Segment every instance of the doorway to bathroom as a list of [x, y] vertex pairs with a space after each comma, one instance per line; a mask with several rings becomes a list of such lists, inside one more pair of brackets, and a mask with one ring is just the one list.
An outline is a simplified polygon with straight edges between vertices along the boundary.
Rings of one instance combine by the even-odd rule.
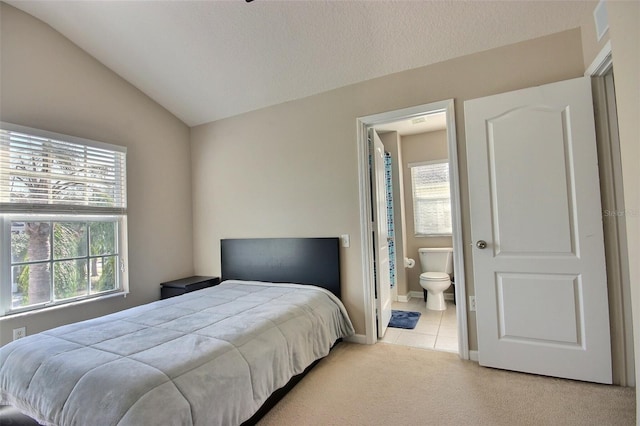
[[[464, 269], [457, 152], [453, 99], [429, 104], [358, 118], [358, 143], [360, 167], [360, 194], [363, 258], [366, 339], [368, 344], [379, 341], [458, 353], [462, 359], [469, 359], [466, 296], [464, 281]], [[421, 315], [414, 329], [389, 328], [384, 331], [385, 321], [378, 295], [387, 293], [380, 291], [379, 271], [376, 271], [376, 250], [378, 225], [374, 207], [381, 200], [388, 201], [389, 246], [393, 254], [391, 261], [391, 309], [399, 311], [418, 311]], [[425, 292], [420, 284], [421, 263], [419, 253], [419, 248], [445, 248], [453, 248], [452, 286], [444, 292], [445, 310], [426, 309]], [[380, 138], [386, 152], [386, 187], [382, 188], [370, 174], [370, 142], [375, 136]], [[388, 196], [384, 192], [390, 190]]]

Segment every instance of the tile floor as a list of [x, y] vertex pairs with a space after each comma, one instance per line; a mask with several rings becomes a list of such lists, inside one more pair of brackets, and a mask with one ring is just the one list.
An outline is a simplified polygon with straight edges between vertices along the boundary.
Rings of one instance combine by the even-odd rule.
[[387, 343], [444, 351], [458, 353], [458, 341], [456, 311], [456, 305], [450, 300], [446, 300], [447, 308], [445, 311], [427, 311], [425, 303], [422, 298], [412, 298], [407, 302], [393, 302], [392, 309], [396, 310], [413, 311], [417, 311], [422, 314], [415, 328], [411, 330], [408, 330], [388, 327], [384, 337], [378, 341]]

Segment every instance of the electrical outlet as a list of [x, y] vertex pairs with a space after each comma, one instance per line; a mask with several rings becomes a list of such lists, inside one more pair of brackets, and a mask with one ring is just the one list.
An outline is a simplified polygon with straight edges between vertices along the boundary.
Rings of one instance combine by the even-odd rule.
[[476, 311], [476, 300], [475, 296], [469, 296], [469, 310], [472, 311]]
[[342, 247], [348, 248], [349, 246], [350, 248], [350, 238], [349, 234], [342, 234], [341, 237]]
[[26, 336], [26, 327], [19, 327], [21, 328], [13, 329], [13, 340], [16, 340], [22, 338]]

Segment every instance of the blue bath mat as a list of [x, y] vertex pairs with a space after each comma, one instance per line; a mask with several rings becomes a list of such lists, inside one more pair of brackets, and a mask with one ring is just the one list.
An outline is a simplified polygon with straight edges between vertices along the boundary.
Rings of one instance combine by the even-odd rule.
[[393, 328], [410, 329], [414, 329], [420, 317], [421, 313], [413, 311], [408, 311], [392, 310], [392, 316], [388, 326]]

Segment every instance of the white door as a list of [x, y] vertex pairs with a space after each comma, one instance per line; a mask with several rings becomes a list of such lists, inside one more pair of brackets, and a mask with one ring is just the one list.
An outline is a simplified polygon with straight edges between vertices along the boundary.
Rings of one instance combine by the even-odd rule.
[[377, 320], [378, 337], [383, 337], [385, 333], [391, 317], [390, 263], [389, 259], [387, 209], [385, 177], [385, 151], [381, 140], [375, 130], [371, 130], [373, 143], [371, 151], [373, 159], [371, 167], [372, 179], [372, 200], [374, 227], [374, 250]]
[[571, 80], [464, 102], [471, 217], [471, 229], [478, 330], [478, 356], [480, 365], [552, 376], [611, 384], [611, 360], [607, 293], [597, 159], [592, 102], [589, 78]]

